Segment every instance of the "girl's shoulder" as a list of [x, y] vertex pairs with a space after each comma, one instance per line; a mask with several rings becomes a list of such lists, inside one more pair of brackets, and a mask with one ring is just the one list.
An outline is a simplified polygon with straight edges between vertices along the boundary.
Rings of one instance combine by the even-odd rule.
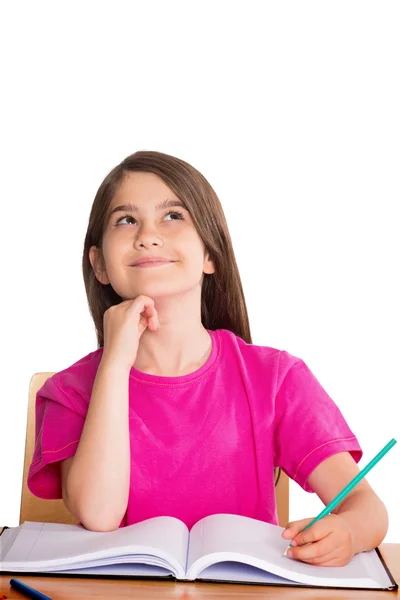
[[56, 390], [67, 395], [76, 394], [83, 398], [90, 398], [92, 388], [103, 352], [103, 347], [91, 352], [65, 368], [49, 377], [39, 391], [40, 395]]
[[222, 341], [225, 355], [229, 356], [240, 355], [241, 359], [246, 363], [246, 366], [252, 366], [256, 368], [264, 368], [277, 370], [281, 373], [285, 374], [295, 365], [304, 363], [302, 359], [284, 350], [272, 346], [249, 343], [231, 331], [224, 329], [219, 329], [218, 332]]

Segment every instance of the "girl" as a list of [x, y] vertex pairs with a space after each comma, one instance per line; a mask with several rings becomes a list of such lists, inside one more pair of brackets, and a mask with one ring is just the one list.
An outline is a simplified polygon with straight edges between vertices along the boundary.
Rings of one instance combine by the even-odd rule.
[[[83, 251], [83, 273], [89, 306], [97, 333], [98, 349], [47, 380], [36, 396], [36, 445], [27, 481], [30, 491], [41, 498], [63, 498], [68, 509], [88, 530], [107, 531], [160, 515], [174, 515], [190, 527], [201, 518], [213, 513], [234, 513], [277, 524], [273, 469], [279, 467], [308, 492], [316, 492], [326, 505], [357, 473], [362, 450], [342, 414], [303, 361], [285, 351], [252, 344], [247, 312], [241, 282], [224, 214], [217, 195], [202, 174], [182, 160], [163, 153], [144, 151], [131, 155], [109, 173], [98, 190], [91, 211]], [[387, 511], [365, 478], [333, 513], [300, 534], [311, 518], [289, 523], [282, 536], [292, 543], [292, 558], [326, 567], [346, 564], [356, 553], [379, 546], [387, 531]]]

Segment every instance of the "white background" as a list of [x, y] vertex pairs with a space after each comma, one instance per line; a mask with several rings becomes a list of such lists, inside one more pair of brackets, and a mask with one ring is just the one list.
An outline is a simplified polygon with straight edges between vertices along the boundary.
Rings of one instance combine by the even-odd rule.
[[[90, 318], [81, 273], [81, 256], [89, 211], [97, 189], [106, 174], [121, 160], [138, 149], [152, 149], [174, 154], [195, 165], [207, 178], [221, 199], [231, 233], [244, 288], [254, 343], [284, 349], [304, 360], [344, 414], [364, 450], [361, 468], [393, 437], [400, 439], [399, 406], [400, 321], [399, 316], [399, 114], [400, 10], [398, 2], [339, 1], [331, 2], [121, 2], [16, 2], [2, 5], [0, 17], [1, 87], [1, 352], [0, 525], [18, 526], [29, 380], [36, 371], [60, 371], [97, 348], [94, 327]], [[399, 486], [400, 447], [398, 443], [367, 478], [389, 508], [390, 522], [386, 542], [400, 542]], [[318, 499], [291, 482], [290, 520], [313, 516], [323, 507]]]

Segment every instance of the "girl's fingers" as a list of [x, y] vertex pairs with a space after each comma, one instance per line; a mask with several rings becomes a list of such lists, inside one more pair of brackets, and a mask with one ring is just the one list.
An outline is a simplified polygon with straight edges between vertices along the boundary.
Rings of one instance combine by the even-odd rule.
[[150, 316], [149, 320], [151, 323], [154, 329], [157, 329], [159, 324], [157, 311], [156, 311], [154, 307], [153, 310]]
[[141, 318], [145, 327], [149, 327], [151, 330], [155, 330], [159, 327], [158, 315], [153, 302], [149, 303], [143, 301], [143, 304], [139, 307]]
[[298, 560], [305, 561], [312, 559], [320, 558], [330, 554], [335, 550], [336, 546], [334, 539], [332, 539], [332, 534], [331, 534], [315, 542], [300, 546], [297, 546], [290, 548], [292, 556], [291, 557]]
[[150, 298], [146, 296], [139, 296], [131, 301], [127, 308], [129, 310], [133, 308], [134, 312], [138, 311], [140, 314], [144, 314], [151, 317], [155, 310], [154, 301]]
[[343, 559], [343, 556], [340, 555], [336, 553], [332, 553], [331, 558], [327, 557], [322, 561], [318, 563], [315, 563], [320, 566], [327, 567], [332, 567], [345, 566], [350, 561], [352, 557], [346, 558], [348, 559]]
[[149, 325], [152, 330], [157, 330], [159, 325], [158, 315], [155, 309], [153, 310], [151, 315], [146, 314], [148, 322]]
[[285, 529], [282, 533], [282, 537], [286, 539], [292, 539], [310, 523], [314, 518], [306, 518], [299, 520], [290, 522], [287, 524]]
[[317, 556], [313, 558], [309, 558], [301, 559], [301, 561], [310, 564], [320, 566], [339, 566], [339, 562], [341, 554], [339, 547], [334, 549], [327, 553], [323, 555]]
[[155, 328], [158, 324], [158, 317], [157, 312], [154, 306], [148, 306], [146, 310], [146, 315], [151, 321], [154, 324]]
[[154, 305], [150, 304], [142, 304], [144, 305], [140, 308], [140, 312], [144, 314], [148, 318], [154, 315], [155, 309]]
[[[309, 528], [304, 530], [304, 527], [312, 520], [308, 519], [292, 523], [289, 531], [292, 533], [291, 540], [292, 545], [299, 546], [313, 542], [317, 542], [327, 536], [335, 530], [336, 520], [329, 515], [327, 515], [315, 523]], [[287, 536], [286, 532], [285, 538]]]

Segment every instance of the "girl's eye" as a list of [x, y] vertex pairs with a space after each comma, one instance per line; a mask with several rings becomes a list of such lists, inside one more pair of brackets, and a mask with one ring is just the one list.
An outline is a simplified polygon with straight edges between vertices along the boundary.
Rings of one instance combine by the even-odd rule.
[[129, 215], [126, 215], [117, 220], [116, 224], [117, 226], [122, 223], [120, 222], [124, 219], [131, 219], [131, 220], [134, 218]]
[[[170, 211], [164, 216], [174, 215], [178, 215], [178, 219], [171, 219], [174, 220], [184, 220], [184, 217], [182, 212], [178, 211]], [[120, 217], [116, 223], [117, 226], [120, 225], [122, 220], [126, 219], [130, 219], [132, 221], [131, 222], [136, 220], [130, 215], [125, 215], [122, 217]]]
[[122, 220], [125, 219], [131, 219], [131, 221], [135, 219], [129, 215], [124, 215], [124, 216], [119, 218], [117, 222], [115, 223], [116, 225], [120, 225]]
[[184, 218], [183, 213], [179, 211], [168, 211], [165, 216], [174, 215], [178, 215], [178, 219], [171, 219], [174, 220], [183, 220]]

